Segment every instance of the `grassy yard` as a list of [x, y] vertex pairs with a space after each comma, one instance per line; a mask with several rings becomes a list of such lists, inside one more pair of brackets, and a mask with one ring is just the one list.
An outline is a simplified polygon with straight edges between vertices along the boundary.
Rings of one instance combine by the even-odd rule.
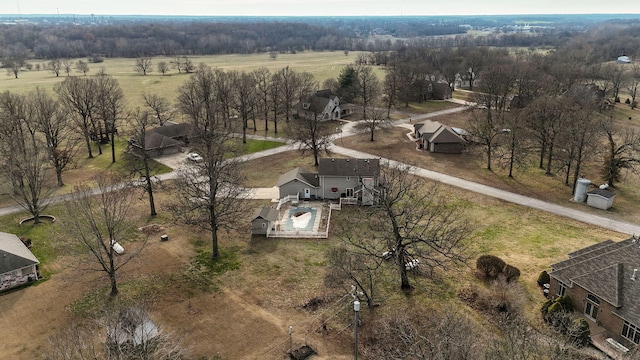
[[[358, 56], [358, 52], [351, 52], [347, 55], [337, 52], [302, 52], [294, 54], [279, 54], [275, 60], [271, 59], [268, 54], [199, 56], [194, 56], [190, 58], [195, 65], [203, 63], [214, 68], [249, 72], [260, 67], [265, 67], [273, 72], [288, 66], [299, 72], [305, 71], [313, 74], [318, 84], [329, 78], [337, 78], [342, 68], [354, 62]], [[145, 92], [155, 93], [168, 99], [172, 102], [176, 99], [179, 87], [187, 80], [190, 74], [180, 73], [173, 69], [164, 76], [155, 70], [157, 63], [161, 61], [169, 62], [173, 59], [169, 57], [153, 57], [154, 71], [145, 76], [138, 73], [134, 70], [135, 58], [106, 58], [103, 63], [89, 64], [90, 68], [89, 76], [103, 70], [117, 79], [124, 93], [128, 108], [144, 107], [140, 95]], [[62, 74], [58, 77], [46, 70], [20, 72], [18, 80], [12, 76], [0, 77], [0, 91], [9, 91], [21, 93], [33, 90], [37, 86], [51, 91], [55, 84], [63, 80], [66, 75]], [[385, 76], [381, 67], [374, 68], [381, 79]], [[32, 63], [40, 62], [43, 66], [46, 62], [32, 61]], [[83, 76], [79, 73], [71, 73], [76, 76]]]

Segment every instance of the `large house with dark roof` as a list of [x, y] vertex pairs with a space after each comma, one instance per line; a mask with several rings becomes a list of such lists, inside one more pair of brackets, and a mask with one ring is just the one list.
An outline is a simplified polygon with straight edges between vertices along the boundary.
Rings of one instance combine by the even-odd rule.
[[626, 347], [634, 346], [640, 343], [640, 240], [634, 237], [618, 242], [609, 240], [569, 253], [569, 259], [551, 265], [549, 294], [557, 296], [566, 295], [570, 297], [575, 309], [583, 313], [590, 324], [592, 340], [600, 338], [611, 344], [621, 344]]
[[38, 280], [37, 270], [38, 260], [25, 245], [16, 235], [2, 232], [0, 232], [0, 291], [6, 290], [33, 281]]
[[425, 120], [425, 121], [414, 124], [414, 136], [418, 148], [429, 152], [438, 153], [459, 154], [463, 152], [466, 146], [466, 141], [455, 129], [432, 120]]
[[144, 145], [144, 150], [142, 144], [134, 138], [129, 139], [129, 149], [135, 152], [145, 151], [150, 156], [157, 156], [170, 154], [182, 151], [183, 146], [188, 145], [190, 139], [193, 135], [193, 126], [188, 123], [178, 123], [168, 122], [163, 125], [145, 132]]
[[341, 104], [340, 98], [330, 90], [318, 90], [310, 97], [301, 101], [293, 106], [293, 109], [297, 116], [301, 116], [314, 117], [321, 121], [338, 120], [347, 115], [351, 115], [353, 111], [353, 107], [346, 104]]
[[372, 205], [378, 192], [380, 169], [379, 159], [346, 159], [320, 158], [317, 173], [307, 172], [301, 168], [296, 168], [280, 176], [277, 185], [279, 189], [279, 195], [281, 199], [287, 196], [296, 196], [301, 199], [319, 199], [336, 200], [342, 198], [358, 200], [363, 205]]

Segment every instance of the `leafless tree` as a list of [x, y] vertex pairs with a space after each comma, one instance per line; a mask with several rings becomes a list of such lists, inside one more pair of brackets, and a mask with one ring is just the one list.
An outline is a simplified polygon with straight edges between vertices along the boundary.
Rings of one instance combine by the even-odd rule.
[[53, 59], [47, 63], [48, 65], [49, 70], [58, 77], [59, 77], [60, 74], [62, 70], [62, 63], [60, 59]]
[[96, 104], [94, 124], [97, 125], [97, 130], [94, 131], [97, 137], [98, 145], [100, 152], [103, 133], [107, 136], [111, 145], [112, 163], [116, 163], [115, 148], [115, 134], [117, 131], [117, 122], [122, 119], [124, 111], [124, 94], [117, 80], [112, 76], [101, 71], [95, 78], [96, 91], [95, 95], [96, 99]]
[[637, 106], [636, 99], [638, 91], [640, 88], [640, 65], [636, 63], [632, 64], [628, 73], [626, 82], [628, 91], [631, 98], [630, 106], [633, 110]]
[[603, 122], [603, 129], [607, 139], [607, 146], [604, 155], [605, 160], [602, 170], [602, 174], [608, 185], [614, 188], [616, 183], [622, 181], [622, 170], [637, 171], [640, 165], [640, 137], [632, 129], [621, 130], [614, 126], [613, 121]]
[[280, 72], [275, 72], [271, 77], [269, 98], [272, 105], [273, 121], [274, 127], [274, 131], [277, 135], [278, 131], [278, 116], [281, 110], [280, 103], [281, 105], [281, 86], [283, 79]]
[[312, 74], [304, 72], [299, 74], [288, 66], [278, 71], [280, 95], [279, 96], [286, 119], [287, 123], [290, 120], [291, 110], [296, 101], [298, 101], [302, 98], [309, 96], [311, 92], [315, 89], [315, 82]]
[[171, 62], [172, 66], [180, 73], [184, 70], [184, 57], [179, 55], [177, 56], [175, 56], [173, 60]]
[[382, 128], [389, 123], [389, 119], [385, 116], [384, 111], [380, 106], [381, 104], [377, 101], [369, 104], [369, 109], [367, 112], [367, 117], [362, 122], [357, 124], [357, 128], [362, 128], [370, 133], [370, 141], [374, 141], [374, 137], [375, 131]]
[[174, 113], [170, 103], [167, 99], [156, 94], [146, 92], [142, 94], [142, 98], [147, 107], [150, 109], [155, 118], [158, 125], [162, 126], [173, 118]]
[[47, 207], [45, 198], [52, 192], [45, 187], [48, 161], [48, 157], [41, 137], [38, 133], [35, 110], [27, 101], [26, 96], [14, 94], [7, 92], [0, 94], [0, 156], [3, 161], [3, 172], [12, 186], [12, 196], [15, 201], [32, 215], [36, 224], [40, 222], [40, 216]]
[[34, 119], [39, 132], [44, 135], [44, 139], [46, 142], [46, 149], [49, 155], [49, 159], [55, 171], [58, 186], [63, 186], [62, 172], [73, 162], [78, 146], [78, 140], [68, 113], [59, 103], [40, 88], [36, 88], [36, 90], [30, 93], [27, 98], [33, 110]]
[[251, 72], [256, 88], [256, 111], [261, 114], [265, 123], [265, 131], [268, 131], [268, 116], [273, 106], [270, 98], [271, 86], [271, 81], [272, 75], [267, 67], [261, 67]]
[[6, 70], [8, 75], [13, 75], [17, 79], [19, 74], [27, 64], [26, 62], [27, 58], [28, 49], [20, 43], [10, 46], [3, 51], [2, 61], [2, 65]]
[[[360, 350], [366, 359], [375, 359], [453, 360], [452, 359], [464, 360], [479, 359], [483, 351], [483, 342], [485, 337], [479, 328], [470, 318], [454, 308], [445, 306], [444, 308], [419, 310], [407, 308], [403, 308], [381, 317], [362, 329], [363, 333]], [[423, 316], [424, 313], [429, 313], [429, 316]]]
[[86, 76], [90, 69], [87, 63], [88, 62], [86, 62], [82, 60], [78, 60], [75, 66], [76, 70]]
[[88, 153], [89, 158], [93, 157], [91, 146], [91, 137], [93, 122], [92, 117], [95, 111], [96, 105], [95, 92], [96, 94], [96, 84], [94, 80], [90, 78], [68, 77], [65, 80], [54, 85], [54, 90], [58, 95], [64, 107], [70, 112], [75, 114], [74, 119], [77, 128], [84, 138]]
[[[462, 209], [448, 202], [439, 193], [439, 189], [435, 186], [425, 189], [423, 180], [412, 175], [412, 167], [405, 165], [383, 166], [379, 203], [369, 209], [368, 219], [378, 219], [369, 225], [374, 229], [371, 238], [360, 244], [353, 244], [365, 250], [371, 247], [377, 251], [382, 245], [390, 253], [400, 281], [401, 290], [413, 289], [408, 274], [418, 266], [406, 266], [412, 262], [419, 266], [420, 273], [431, 279], [437, 279], [436, 270], [453, 270], [454, 266], [463, 264], [466, 260], [467, 239], [472, 229], [471, 223], [463, 214]], [[382, 256], [371, 251], [373, 255]]]
[[191, 142], [194, 149], [203, 157], [203, 161], [181, 169], [177, 181], [178, 196], [171, 208], [177, 220], [187, 224], [199, 226], [211, 233], [212, 247], [212, 259], [219, 258], [218, 234], [219, 230], [236, 228], [241, 222], [247, 210], [248, 203], [244, 200], [248, 195], [247, 190], [242, 187], [243, 177], [240, 171], [240, 160], [234, 157], [238, 152], [233, 123], [225, 125], [221, 108], [216, 101], [216, 76], [210, 67], [202, 64], [184, 85], [180, 88], [179, 106], [193, 127]]
[[329, 122], [320, 119], [319, 114], [313, 111], [308, 112], [306, 111], [301, 113], [299, 117], [291, 122], [286, 129], [288, 137], [296, 141], [303, 155], [308, 151], [312, 153], [314, 160], [314, 166], [318, 166], [319, 162], [319, 158], [323, 153], [330, 154], [330, 147], [332, 143], [332, 135], [334, 135], [334, 129]]
[[169, 70], [169, 65], [167, 62], [163, 61], [159, 61], [157, 64], [157, 70], [164, 76]]
[[234, 107], [242, 121], [243, 135], [242, 142], [246, 144], [246, 131], [249, 126], [249, 118], [253, 118], [253, 131], [256, 131], [255, 112], [257, 105], [257, 100], [256, 85], [253, 76], [243, 71], [244, 72], [232, 74], [232, 78], [236, 79], [234, 89]]
[[[367, 120], [371, 115], [367, 113], [373, 109], [378, 103], [381, 92], [381, 85], [376, 75], [370, 66], [360, 66], [357, 70], [357, 79], [358, 87], [357, 85], [358, 93], [357, 100], [360, 104], [363, 112], [363, 119]], [[371, 141], [373, 141], [373, 132], [372, 134]]]
[[[150, 216], [157, 216], [154, 197], [154, 184], [153, 177], [154, 169], [152, 164], [151, 157], [146, 150], [146, 133], [153, 123], [151, 114], [146, 111], [142, 111], [138, 108], [128, 116], [132, 120], [133, 132], [131, 141], [135, 142], [136, 149], [129, 149], [142, 160], [142, 164], [131, 169], [131, 173], [141, 175], [139, 180], [142, 180], [142, 184], [137, 184], [142, 186], [149, 199]], [[136, 164], [136, 162], [132, 161], [128, 164]]]
[[[327, 255], [328, 264], [325, 278], [325, 282], [328, 286], [342, 288], [346, 293], [351, 292], [360, 302], [365, 302], [371, 311], [374, 307], [377, 296], [377, 287], [380, 280], [382, 268], [382, 258], [374, 257], [359, 252], [355, 249], [349, 246], [349, 240], [345, 240], [344, 246], [338, 246], [332, 247], [328, 250]], [[362, 232], [356, 236], [363, 236]]]
[[148, 56], [143, 56], [136, 58], [134, 68], [135, 71], [143, 74], [144, 76], [153, 71], [152, 64], [152, 57]]
[[67, 59], [66, 59], [62, 61], [61, 66], [62, 64], [62, 70], [67, 74], [65, 75], [70, 76], [73, 68], [73, 65], [71, 61]]
[[[89, 266], [94, 270], [103, 272], [109, 277], [111, 288], [111, 296], [118, 294], [117, 279], [119, 270], [140, 253], [146, 244], [146, 239], [125, 242], [125, 237], [131, 232], [134, 194], [126, 185], [123, 178], [106, 172], [96, 174], [91, 184], [83, 183], [75, 187], [64, 207], [66, 216], [64, 220], [70, 235], [75, 241], [89, 252], [93, 260]], [[124, 253], [118, 254], [116, 242], [125, 248]]]

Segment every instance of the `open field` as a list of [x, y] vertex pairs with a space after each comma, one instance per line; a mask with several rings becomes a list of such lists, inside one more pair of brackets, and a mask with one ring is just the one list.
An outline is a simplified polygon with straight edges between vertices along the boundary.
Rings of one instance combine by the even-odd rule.
[[[342, 52], [302, 52], [294, 54], [279, 54], [275, 60], [271, 59], [268, 54], [199, 56], [190, 57], [194, 65], [203, 63], [214, 68], [249, 72], [260, 67], [266, 67], [273, 72], [288, 66], [299, 72], [305, 71], [313, 74], [318, 84], [329, 78], [337, 78], [342, 68], [354, 62], [359, 52], [349, 52], [347, 56]], [[152, 61], [154, 71], [145, 76], [136, 72], [134, 68], [135, 58], [107, 58], [101, 63], [89, 64], [90, 70], [88, 76], [95, 74], [103, 68], [106, 73], [115, 77], [123, 90], [128, 108], [133, 109], [143, 106], [141, 94], [145, 92], [154, 93], [169, 99], [172, 103], [177, 96], [178, 89], [188, 78], [191, 74], [179, 73], [174, 68], [164, 76], [156, 71], [156, 64], [161, 61], [170, 62], [172, 57], [154, 57]], [[32, 90], [37, 86], [48, 90], [53, 89], [54, 84], [64, 80], [66, 74], [62, 74], [58, 77], [46, 70], [20, 72], [18, 80], [10, 76], [0, 77], [0, 92], [8, 90], [14, 92], [22, 93]], [[382, 67], [375, 67], [380, 79], [384, 77]], [[45, 65], [46, 61], [34, 61], [30, 62]], [[83, 76], [74, 70], [73, 76]], [[79, 59], [72, 59], [74, 63]]]

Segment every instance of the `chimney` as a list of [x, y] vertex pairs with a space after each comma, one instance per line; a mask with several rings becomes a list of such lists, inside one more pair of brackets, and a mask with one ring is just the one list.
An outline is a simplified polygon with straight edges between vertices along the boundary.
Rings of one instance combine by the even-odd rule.
[[635, 281], [636, 280], [637, 270], [638, 269], [634, 268], [633, 273], [630, 279], [633, 281]]

